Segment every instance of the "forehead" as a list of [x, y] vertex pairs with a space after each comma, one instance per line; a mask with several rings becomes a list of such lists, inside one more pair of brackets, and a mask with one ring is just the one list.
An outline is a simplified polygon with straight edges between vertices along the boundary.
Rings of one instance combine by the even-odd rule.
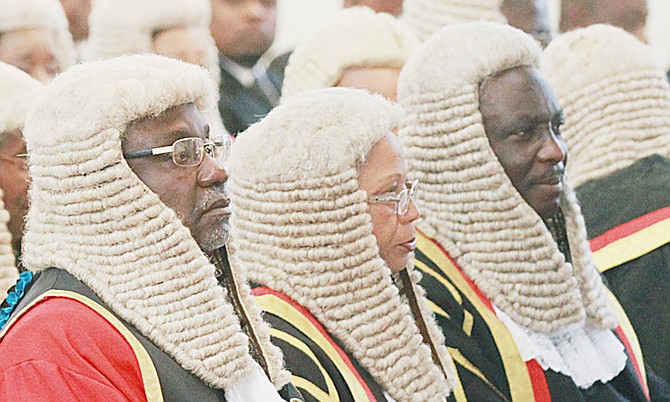
[[124, 137], [124, 144], [129, 149], [133, 149], [139, 145], [149, 146], [153, 147], [158, 146], [168, 145], [181, 138], [190, 137], [198, 137], [205, 138], [208, 134], [206, 121], [194, 104], [190, 103], [169, 108], [163, 113], [155, 117], [144, 118], [131, 123], [127, 127]]
[[507, 70], [487, 79], [481, 84], [479, 93], [480, 97], [480, 111], [487, 127], [502, 129], [524, 123], [548, 121], [558, 112], [559, 108], [556, 98], [549, 84], [539, 73], [535, 68], [524, 66]]
[[50, 30], [39, 28], [33, 28], [29, 29], [23, 29], [0, 32], [0, 51], [17, 48], [23, 49], [36, 46], [42, 46], [46, 48], [51, 48], [55, 42], [54, 34]]

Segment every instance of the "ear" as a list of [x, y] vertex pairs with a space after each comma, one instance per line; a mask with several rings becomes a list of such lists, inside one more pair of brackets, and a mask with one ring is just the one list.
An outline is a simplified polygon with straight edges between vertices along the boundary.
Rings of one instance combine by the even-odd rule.
[[559, 26], [559, 30], [561, 33], [569, 31], [574, 29], [588, 26], [592, 24], [593, 16], [591, 8], [588, 3], [591, 0], [561, 0], [561, 10]]

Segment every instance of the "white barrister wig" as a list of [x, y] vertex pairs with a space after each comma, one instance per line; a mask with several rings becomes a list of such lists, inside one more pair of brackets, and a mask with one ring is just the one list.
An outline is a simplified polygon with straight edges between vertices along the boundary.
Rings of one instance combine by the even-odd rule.
[[405, 0], [403, 14], [400, 19], [409, 25], [423, 42], [446, 25], [482, 21], [488, 21], [505, 23], [506, 19], [500, 10], [503, 0]]
[[[31, 204], [27, 217], [23, 248], [23, 263], [27, 269], [37, 271], [52, 267], [64, 269], [86, 284], [119, 316], [130, 323], [183, 367], [210, 385], [228, 391], [253, 373], [255, 365], [249, 352], [247, 336], [242, 331], [234, 308], [227, 300], [228, 290], [219, 285], [212, 265], [174, 211], [167, 207], [132, 171], [122, 155], [121, 137], [130, 122], [150, 116], [155, 116], [174, 106], [192, 103], [202, 112], [215, 101], [214, 85], [206, 70], [191, 64], [155, 55], [136, 55], [78, 65], [57, 77], [34, 102], [27, 118], [24, 133], [30, 154]], [[240, 283], [243, 302], [268, 364], [271, 377], [277, 388], [289, 381], [289, 374], [282, 369], [281, 351], [269, 343], [269, 329], [262, 321], [246, 285]]]
[[430, 337], [438, 352], [439, 365], [435, 364], [430, 347], [424, 340], [407, 304], [402, 301], [389, 269], [379, 253], [367, 204], [368, 194], [358, 188], [359, 168], [374, 145], [395, 127], [400, 117], [398, 107], [381, 96], [350, 88], [328, 88], [297, 95], [276, 108], [236, 140], [231, 159], [231, 185], [233, 265], [246, 273], [251, 281], [281, 291], [307, 308], [345, 347], [395, 401], [443, 401], [455, 382], [455, 373], [442, 336], [434, 321], [417, 282], [418, 274], [411, 269], [414, 288], [422, 301], [422, 320], [426, 321]]
[[[607, 381], [622, 369], [626, 359], [621, 345], [609, 329], [618, 325], [608, 302], [606, 290], [592, 260], [582, 215], [573, 190], [566, 178], [561, 202], [573, 263], [567, 262], [544, 222], [513, 186], [489, 144], [479, 109], [479, 86], [483, 80], [503, 71], [520, 66], [538, 67], [542, 50], [533, 39], [518, 29], [497, 23], [481, 22], [445, 27], [422, 45], [407, 63], [400, 76], [398, 94], [407, 114], [398, 131], [406, 148], [410, 174], [422, 181], [422, 195], [417, 201], [423, 216], [418, 228], [440, 243], [499, 310], [513, 334], [521, 331], [523, 336], [515, 336], [518, 348], [535, 353], [542, 366], [571, 376], [579, 386], [586, 387], [599, 380]], [[520, 338], [531, 339], [537, 348], [528, 345]]]
[[55, 36], [55, 43], [57, 47], [58, 54], [56, 55], [62, 71], [64, 71], [69, 67], [75, 63], [75, 52], [73, 40], [68, 28], [68, 22], [61, 4], [58, 0], [0, 0], [0, 33], [16, 30], [29, 29], [44, 29], [52, 31]]
[[377, 13], [366, 7], [353, 7], [339, 12], [336, 17], [322, 28], [314, 35], [298, 45], [290, 57], [286, 68], [282, 91], [282, 102], [296, 94], [310, 90], [335, 86], [340, 80], [344, 71], [348, 68], [360, 67], [401, 68], [414, 50], [418, 47], [419, 41], [411, 31], [394, 17], [385, 13]]
[[[89, 61], [105, 59], [124, 55], [154, 53], [153, 44], [154, 34], [166, 29], [182, 27], [192, 27], [202, 31], [202, 37], [206, 42], [207, 53], [204, 67], [209, 70], [218, 86], [220, 79], [220, 68], [218, 62], [218, 51], [209, 29], [211, 14], [210, 0], [96, 0], [92, 5], [90, 16], [90, 33], [88, 41], [88, 55]], [[215, 103], [210, 110], [205, 111], [205, 115], [212, 128], [212, 133], [226, 133], [217, 105]]]
[[[13, 66], [0, 62], [0, 111], [0, 141], [4, 134], [22, 129], [30, 104], [44, 87], [40, 82], [17, 68]], [[12, 245], [12, 238], [7, 226], [10, 218], [9, 212], [5, 209], [2, 191], [0, 187], [0, 298], [4, 299], [6, 290], [14, 284], [18, 276], [18, 271], [16, 267]]]
[[12, 238], [8, 228], [8, 224], [10, 216], [9, 213], [5, 208], [3, 198], [4, 194], [0, 187], [0, 298], [4, 299], [7, 295], [7, 290], [16, 283], [19, 273], [15, 265], [15, 260], [12, 245]]
[[43, 84], [26, 73], [13, 66], [0, 62], [0, 99], [0, 139], [3, 134], [21, 130], [24, 124], [29, 107], [37, 95], [43, 88]]
[[570, 152], [567, 169], [574, 183], [579, 186], [593, 180], [607, 176], [629, 166], [638, 160], [655, 153], [670, 157], [670, 92], [666, 76], [662, 69], [655, 64], [650, 48], [623, 30], [607, 25], [596, 25], [572, 31], [556, 38], [545, 51], [542, 71], [555, 89], [560, 105], [564, 109], [565, 121], [561, 131]]

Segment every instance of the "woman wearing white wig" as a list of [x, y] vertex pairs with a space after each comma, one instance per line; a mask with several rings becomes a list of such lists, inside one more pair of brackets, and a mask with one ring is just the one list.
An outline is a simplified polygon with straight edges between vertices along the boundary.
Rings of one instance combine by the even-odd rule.
[[298, 45], [290, 57], [285, 72], [282, 94], [282, 102], [296, 94], [314, 89], [337, 86], [366, 89], [374, 93], [379, 93], [392, 100], [396, 100], [398, 76], [402, 67], [412, 53], [419, 46], [419, 41], [412, 32], [393, 16], [385, 13], [377, 13], [366, 7], [355, 7], [340, 11], [335, 18], [311, 37]]
[[[99, 60], [129, 54], [153, 53], [177, 59], [207, 68], [217, 85], [220, 79], [217, 50], [209, 29], [211, 14], [210, 0], [98, 0], [93, 3], [89, 20], [90, 26], [90, 33], [88, 41], [88, 56], [90, 60]], [[213, 133], [224, 133], [225, 129], [217, 106], [205, 112]]]
[[75, 52], [71, 34], [68, 30], [68, 23], [59, 0], [0, 0], [0, 61], [16, 66], [40, 81], [46, 82], [50, 81], [59, 73], [65, 70], [75, 62]]
[[582, 216], [573, 189], [563, 173], [567, 151], [559, 132], [563, 116], [551, 88], [538, 71], [541, 49], [533, 39], [516, 28], [494, 23], [473, 23], [446, 27], [427, 41], [406, 64], [399, 81], [399, 99], [408, 112], [398, 132], [407, 148], [411, 177], [421, 180], [425, 191], [417, 201], [424, 213], [417, 238], [416, 267], [424, 273], [422, 283], [437, 312], [438, 320], [456, 362], [468, 361], [467, 372], [458, 372], [468, 396], [471, 378], [484, 378], [497, 397], [485, 400], [558, 401], [647, 401], [650, 395], [645, 368], [635, 334], [620, 306], [605, 287], [593, 263]]
[[411, 265], [414, 246], [414, 222], [420, 215], [412, 198], [418, 183], [407, 181], [407, 168], [399, 139], [391, 133], [400, 117], [396, 108], [382, 97], [353, 89], [331, 88], [296, 96], [277, 108], [238, 139], [232, 153], [231, 168], [235, 173], [231, 182], [233, 267], [248, 276], [249, 281], [258, 285], [253, 291], [271, 326], [273, 341], [284, 350], [288, 369], [292, 371], [294, 383], [308, 400], [385, 401], [444, 401], [456, 382], [452, 362], [420, 288], [416, 284], [418, 277]]

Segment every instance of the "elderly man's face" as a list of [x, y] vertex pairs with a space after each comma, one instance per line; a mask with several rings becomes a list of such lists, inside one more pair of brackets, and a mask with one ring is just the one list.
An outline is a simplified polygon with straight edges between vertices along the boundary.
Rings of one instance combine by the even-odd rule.
[[22, 236], [24, 218], [28, 209], [28, 200], [27, 193], [29, 185], [28, 180], [29, 176], [25, 158], [18, 157], [15, 155], [26, 153], [26, 144], [19, 130], [8, 133], [0, 134], [0, 187], [4, 193], [4, 198], [5, 207], [10, 215], [10, 219], [8, 223], [8, 228], [11, 234], [14, 248], [19, 248]]
[[210, 29], [220, 53], [231, 58], [260, 57], [270, 46], [274, 39], [276, 20], [276, 0], [212, 0], [212, 17]]
[[480, 88], [480, 109], [486, 133], [491, 147], [514, 186], [528, 204], [543, 218], [553, 217], [559, 210], [559, 203], [563, 182], [563, 178], [567, 149], [559, 131], [563, 116], [554, 94], [548, 83], [539, 74], [537, 70], [529, 67], [517, 67], [500, 73], [484, 82]]
[[[158, 155], [130, 159], [126, 160], [133, 171], [164, 203], [178, 214], [183, 222], [190, 230], [195, 240], [204, 251], [211, 251], [224, 245], [228, 235], [229, 202], [224, 185], [228, 179], [227, 171], [217, 162], [206, 154], [200, 166], [184, 167], [175, 165], [170, 154]], [[177, 140], [188, 137], [199, 137], [206, 140], [209, 136], [209, 127], [193, 103], [169, 108], [165, 113], [157, 117], [143, 119], [131, 124], [127, 129], [123, 145], [123, 153], [130, 153], [158, 147], [169, 146]]]
[[46, 83], [50, 82], [57, 74], [61, 72], [61, 66], [58, 60], [56, 44], [54, 35], [51, 31], [44, 29], [24, 29], [4, 32], [0, 37], [0, 61], [14, 66], [22, 70], [34, 78]]

